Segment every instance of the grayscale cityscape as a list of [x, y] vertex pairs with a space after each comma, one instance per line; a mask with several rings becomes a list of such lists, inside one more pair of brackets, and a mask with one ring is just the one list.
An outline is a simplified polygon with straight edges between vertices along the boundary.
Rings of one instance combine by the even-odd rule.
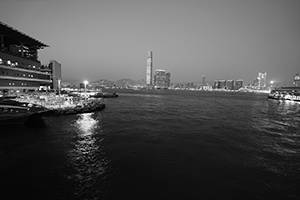
[[157, 199], [233, 199], [300, 200], [300, 55], [300, 0], [159, 0], [148, 1], [121, 0], [100, 1], [58, 0], [48, 1], [26, 0], [5, 0], [0, 3], [0, 200], [19, 199], [48, 200], [70, 199], [74, 200]]

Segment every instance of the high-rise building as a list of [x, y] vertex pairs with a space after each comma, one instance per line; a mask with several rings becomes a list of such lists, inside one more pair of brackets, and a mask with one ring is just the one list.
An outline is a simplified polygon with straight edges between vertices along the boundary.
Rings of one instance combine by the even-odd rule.
[[243, 80], [241, 79], [237, 80], [236, 79], [234, 89], [237, 90], [238, 90], [243, 87]]
[[202, 86], [205, 86], [206, 84], [206, 77], [204, 76], [202, 76]]
[[229, 90], [234, 90], [234, 81], [232, 80], [226, 80], [226, 89]]
[[152, 76], [153, 60], [153, 55], [152, 51], [148, 51], [147, 54], [147, 61], [146, 76], [146, 82], [147, 86], [152, 86]]
[[295, 87], [300, 87], [300, 73], [297, 73], [294, 78], [294, 82], [293, 83]]
[[266, 86], [266, 82], [267, 84], [266, 79], [267, 73], [265, 72], [263, 73], [259, 73], [258, 75], [258, 79], [257, 77], [258, 81], [258, 85], [259, 89], [264, 89]]
[[166, 71], [162, 69], [156, 69], [156, 79], [155, 86], [161, 88], [167, 87], [166, 86]]
[[214, 89], [225, 89], [226, 85], [226, 80], [215, 80], [214, 83]]
[[166, 81], [165, 85], [168, 89], [170, 86], [170, 81], [171, 75], [169, 71], [167, 74], [166, 72]]

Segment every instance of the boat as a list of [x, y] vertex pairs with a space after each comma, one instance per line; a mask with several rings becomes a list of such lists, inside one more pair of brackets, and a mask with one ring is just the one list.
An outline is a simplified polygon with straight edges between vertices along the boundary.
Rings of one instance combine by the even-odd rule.
[[292, 90], [276, 89], [278, 90], [273, 90], [268, 94], [268, 98], [270, 99], [281, 100], [293, 101], [300, 102], [300, 92], [299, 92], [296, 90]]
[[0, 100], [0, 125], [20, 124], [24, 124], [32, 120], [40, 118], [45, 114], [49, 113], [51, 111], [44, 107], [36, 104], [34, 104], [12, 100], [12, 99], [3, 98], [1, 99]]

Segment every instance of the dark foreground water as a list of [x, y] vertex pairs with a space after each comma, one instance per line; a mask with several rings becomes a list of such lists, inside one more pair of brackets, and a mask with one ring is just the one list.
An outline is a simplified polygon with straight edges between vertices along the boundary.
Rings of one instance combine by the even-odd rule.
[[146, 199], [300, 199], [300, 104], [288, 102], [269, 100], [262, 94], [182, 91], [160, 91], [155, 94], [137, 93], [122, 93], [117, 99], [104, 99], [106, 109], [97, 113], [47, 118], [38, 122], [40, 126], [18, 126], [0, 127], [0, 199]]

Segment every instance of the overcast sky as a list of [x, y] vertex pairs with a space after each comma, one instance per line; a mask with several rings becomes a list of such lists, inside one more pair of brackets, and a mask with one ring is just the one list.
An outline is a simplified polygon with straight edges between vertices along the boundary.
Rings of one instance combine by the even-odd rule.
[[267, 79], [288, 84], [291, 84], [294, 76], [300, 69], [300, 0], [156, 0], [49, 0], [0, 0], [0, 20], [5, 23], [49, 45], [49, 47], [39, 51], [39, 60], [46, 65], [52, 58], [61, 63], [63, 68], [63, 78], [68, 79], [90, 80], [105, 79], [115, 81], [122, 78], [130, 78], [134, 80], [145, 79], [147, 51], [153, 51], [153, 69], [164, 69], [171, 73], [171, 82], [184, 82], [201, 81], [201, 77], [205, 74], [206, 80], [225, 79], [243, 79], [245, 84], [252, 83], [257, 76], [259, 72], [267, 72]]

